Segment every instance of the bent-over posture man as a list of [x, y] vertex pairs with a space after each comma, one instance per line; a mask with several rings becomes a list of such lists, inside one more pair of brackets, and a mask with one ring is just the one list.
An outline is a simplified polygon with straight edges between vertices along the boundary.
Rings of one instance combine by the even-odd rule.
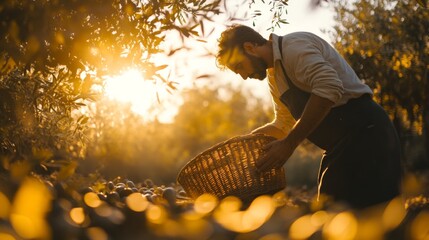
[[233, 25], [223, 32], [218, 41], [217, 63], [220, 67], [227, 68], [240, 75], [244, 79], [252, 78], [262, 80], [268, 76], [268, 82], [273, 101], [275, 113], [274, 121], [256, 129], [251, 133], [262, 133], [276, 137], [277, 140], [265, 146], [266, 154], [257, 163], [257, 167], [263, 171], [275, 167], [282, 167], [300, 143], [306, 138], [325, 151], [321, 161], [318, 179], [319, 195], [324, 194], [338, 201], [343, 201], [356, 208], [362, 208], [390, 200], [399, 194], [401, 177], [400, 146], [397, 134], [392, 123], [383, 108], [372, 100], [372, 90], [361, 81], [349, 65], [332, 46], [316, 35], [305, 32], [295, 32], [281, 37], [272, 33], [268, 41], [252, 28], [242, 25]]

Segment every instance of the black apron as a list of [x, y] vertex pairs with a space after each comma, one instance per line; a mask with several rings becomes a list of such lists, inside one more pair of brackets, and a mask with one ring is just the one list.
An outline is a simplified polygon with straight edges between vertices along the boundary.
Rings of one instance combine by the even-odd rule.
[[[357, 207], [364, 207], [390, 199], [398, 194], [401, 175], [399, 140], [395, 130], [387, 114], [378, 104], [374, 102], [369, 94], [364, 94], [358, 98], [349, 100], [346, 104], [332, 108], [328, 114], [319, 125], [307, 138], [318, 147], [325, 150], [319, 169], [319, 193], [325, 193], [339, 200], [343, 200]], [[295, 120], [300, 119], [311, 93], [302, 90], [292, 83], [282, 63], [282, 69], [289, 88], [280, 98], [281, 102], [288, 108]], [[282, 37], [278, 38], [281, 55], [282, 53]]]
[[[371, 97], [369, 94], [365, 94], [360, 97], [355, 99], [351, 99], [347, 104], [333, 108], [320, 124], [307, 138], [314, 144], [323, 149], [328, 151], [332, 150], [337, 143], [349, 133], [362, 127], [368, 122], [361, 118], [362, 114], [365, 110], [362, 105], [362, 102], [366, 102], [371, 101]], [[280, 100], [287, 107], [295, 120], [299, 120], [310, 96], [310, 93], [302, 90], [292, 83], [285, 70], [283, 64], [281, 66], [289, 88], [286, 92], [281, 95]], [[282, 54], [282, 37], [278, 37], [280, 52]]]

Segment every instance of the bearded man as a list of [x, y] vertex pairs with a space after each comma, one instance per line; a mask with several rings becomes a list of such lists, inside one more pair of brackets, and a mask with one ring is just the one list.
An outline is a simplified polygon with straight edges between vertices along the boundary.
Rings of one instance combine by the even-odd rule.
[[271, 34], [268, 40], [250, 27], [242, 25], [233, 25], [224, 31], [218, 40], [219, 49], [216, 58], [218, 65], [222, 68], [227, 68], [238, 74], [245, 80], [249, 78], [264, 80], [268, 76], [268, 82], [274, 105], [275, 119], [269, 123], [256, 129], [251, 133], [261, 133], [276, 137], [277, 140], [265, 146], [266, 153], [256, 164], [261, 171], [283, 166], [301, 142], [306, 138], [325, 151], [321, 160], [318, 181], [319, 194], [327, 195], [336, 201], [344, 202], [355, 208], [363, 208], [388, 201], [399, 195], [402, 171], [400, 157], [401, 153], [399, 140], [393, 124], [383, 108], [372, 99], [373, 91], [361, 81], [347, 62], [333, 47], [321, 38], [309, 32], [296, 32], [281, 36]]

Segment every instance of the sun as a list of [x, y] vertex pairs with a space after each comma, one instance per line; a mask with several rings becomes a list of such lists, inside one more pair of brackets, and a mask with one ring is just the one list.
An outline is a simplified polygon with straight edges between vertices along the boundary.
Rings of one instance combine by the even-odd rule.
[[106, 96], [111, 99], [126, 103], [130, 103], [133, 111], [142, 116], [146, 116], [159, 104], [157, 99], [157, 95], [158, 87], [155, 81], [151, 80], [145, 80], [142, 75], [137, 69], [131, 69], [126, 71], [119, 75], [111, 77], [107, 77], [105, 81], [104, 90]]

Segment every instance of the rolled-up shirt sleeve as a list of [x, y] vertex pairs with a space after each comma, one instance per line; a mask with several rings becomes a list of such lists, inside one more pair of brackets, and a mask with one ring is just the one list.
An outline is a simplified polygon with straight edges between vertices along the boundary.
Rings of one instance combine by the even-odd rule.
[[294, 61], [286, 61], [285, 67], [288, 68], [292, 79], [296, 79], [298, 85], [300, 83], [310, 87], [312, 93], [318, 96], [326, 98], [335, 103], [341, 98], [344, 90], [343, 85], [336, 71], [325, 58], [320, 50], [310, 41], [306, 39], [296, 39], [294, 43], [284, 48], [289, 59]]

